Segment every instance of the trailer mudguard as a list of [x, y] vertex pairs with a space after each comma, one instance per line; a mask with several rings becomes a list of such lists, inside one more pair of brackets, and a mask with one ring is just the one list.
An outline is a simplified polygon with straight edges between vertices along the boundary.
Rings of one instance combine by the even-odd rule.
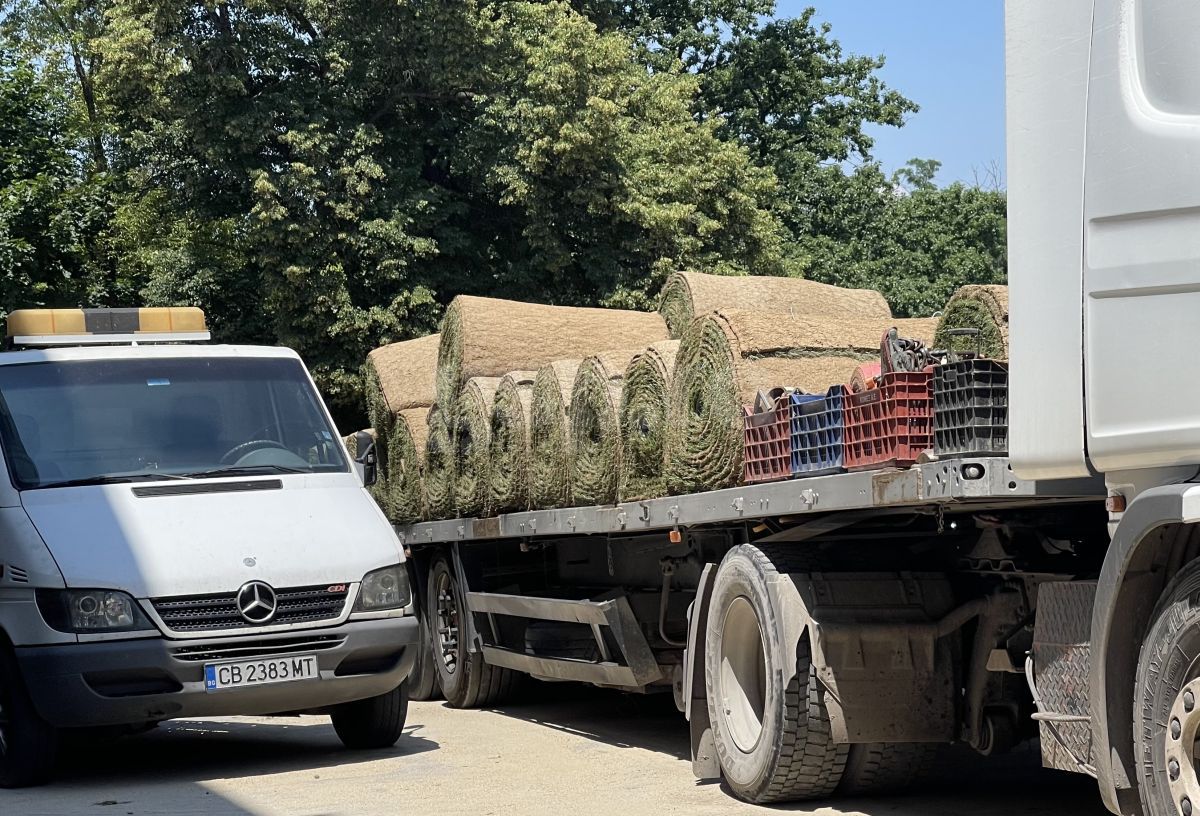
[[1141, 812], [1136, 793], [1137, 763], [1133, 745], [1133, 704], [1136, 664], [1147, 624], [1169, 575], [1153, 568], [1166, 556], [1163, 541], [1154, 533], [1167, 525], [1200, 522], [1200, 485], [1184, 483], [1153, 488], [1140, 494], [1127, 508], [1116, 529], [1104, 561], [1092, 614], [1090, 662], [1090, 697], [1096, 773], [1103, 802], [1112, 812], [1132, 816]]

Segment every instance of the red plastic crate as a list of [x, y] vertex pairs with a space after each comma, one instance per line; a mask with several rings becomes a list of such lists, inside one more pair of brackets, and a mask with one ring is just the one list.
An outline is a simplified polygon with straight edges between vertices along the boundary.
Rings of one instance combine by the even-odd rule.
[[895, 372], [884, 375], [880, 386], [866, 391], [847, 395], [845, 426], [845, 466], [847, 470], [861, 470], [890, 467], [907, 467], [915, 463], [921, 453], [934, 447], [932, 371], [921, 372]]
[[791, 464], [790, 403], [788, 395], [777, 398], [773, 410], [757, 413], [747, 407], [743, 407], [744, 417], [744, 436], [743, 479], [746, 484], [751, 484], [786, 479], [791, 476]]

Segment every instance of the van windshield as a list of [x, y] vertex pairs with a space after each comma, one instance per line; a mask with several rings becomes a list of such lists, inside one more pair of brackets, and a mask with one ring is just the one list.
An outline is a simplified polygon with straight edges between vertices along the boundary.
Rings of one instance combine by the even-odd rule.
[[303, 367], [295, 359], [217, 357], [60, 361], [0, 366], [0, 436], [14, 483], [20, 490], [79, 484], [267, 473], [347, 472], [348, 466], [339, 440], [329, 424]]

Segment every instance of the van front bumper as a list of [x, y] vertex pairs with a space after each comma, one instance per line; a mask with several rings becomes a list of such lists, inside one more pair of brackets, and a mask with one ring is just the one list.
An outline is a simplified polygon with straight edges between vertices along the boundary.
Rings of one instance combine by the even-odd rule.
[[[419, 635], [417, 618], [406, 616], [345, 623], [334, 628], [298, 630], [261, 636], [248, 635], [200, 640], [135, 639], [18, 648], [14, 651], [34, 704], [43, 719], [58, 727], [87, 727], [147, 723], [179, 718], [243, 715], [265, 715], [317, 710], [386, 693], [400, 685], [412, 670]], [[321, 679], [271, 684], [209, 692], [205, 691], [204, 666], [209, 663], [300, 655], [316, 655]]]

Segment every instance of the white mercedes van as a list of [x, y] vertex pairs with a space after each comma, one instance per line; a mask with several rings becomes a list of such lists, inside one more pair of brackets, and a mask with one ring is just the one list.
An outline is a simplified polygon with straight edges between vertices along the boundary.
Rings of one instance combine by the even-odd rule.
[[344, 745], [354, 748], [390, 747], [401, 734], [408, 704], [405, 686], [418, 636], [401, 546], [394, 532], [365, 489], [375, 470], [370, 446], [352, 463], [301, 359], [287, 349], [209, 345], [202, 313], [195, 309], [21, 310], [9, 315], [6, 349], [0, 357], [0, 786], [29, 786], [49, 779], [61, 730], [106, 726], [143, 727], [175, 717], [327, 712]]

